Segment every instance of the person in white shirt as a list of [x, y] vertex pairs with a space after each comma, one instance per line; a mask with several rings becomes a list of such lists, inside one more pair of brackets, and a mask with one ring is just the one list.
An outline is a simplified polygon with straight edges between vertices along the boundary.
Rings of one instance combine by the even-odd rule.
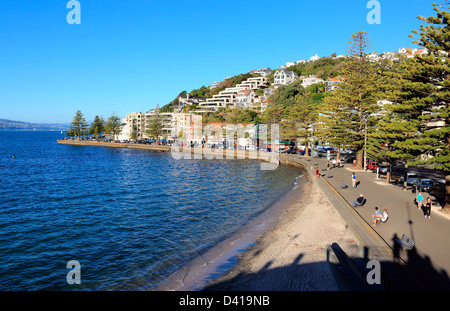
[[372, 215], [373, 221], [373, 226], [377, 226], [376, 225], [378, 221], [385, 222], [387, 221], [388, 217], [387, 209], [384, 209], [383, 213], [381, 215], [377, 214]]

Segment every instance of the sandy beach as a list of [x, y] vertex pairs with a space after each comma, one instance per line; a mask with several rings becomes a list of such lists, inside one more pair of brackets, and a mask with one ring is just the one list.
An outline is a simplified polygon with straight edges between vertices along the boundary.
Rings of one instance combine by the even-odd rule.
[[238, 264], [229, 272], [217, 278], [208, 284], [204, 289], [209, 290], [267, 291], [330, 291], [337, 290], [331, 271], [326, 260], [326, 244], [337, 243], [350, 256], [358, 256], [358, 245], [353, 234], [338, 213], [326, 198], [321, 194], [313, 180], [304, 184], [302, 192], [298, 192], [283, 205], [285, 211], [279, 218], [278, 223], [258, 238], [256, 244], [249, 248], [238, 257]]
[[168, 291], [197, 291], [201, 290], [214, 291], [331, 291], [338, 290], [326, 259], [326, 246], [336, 242], [351, 257], [359, 257], [359, 247], [353, 234], [339, 214], [320, 191], [314, 181], [313, 182], [306, 171], [299, 181], [299, 185], [283, 197], [263, 214], [236, 233], [169, 277], [156, 287], [155, 290]]

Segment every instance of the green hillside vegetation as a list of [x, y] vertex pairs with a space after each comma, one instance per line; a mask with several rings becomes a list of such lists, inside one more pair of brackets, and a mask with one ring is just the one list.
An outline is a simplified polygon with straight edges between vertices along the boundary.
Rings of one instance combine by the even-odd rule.
[[[299, 76], [305, 76], [314, 75], [325, 80], [332, 77], [340, 75], [346, 58], [324, 57], [316, 61], [293, 65], [284, 70], [294, 71]], [[263, 120], [267, 121], [268, 112], [264, 115], [253, 110], [236, 108], [232, 110], [227, 108], [223, 108], [211, 113], [202, 116], [204, 123], [219, 122], [230, 122], [233, 120], [242, 123], [255, 123]], [[269, 99], [269, 104], [277, 107], [284, 111], [288, 107], [294, 105], [298, 102], [298, 96], [303, 93], [303, 88], [299, 80], [289, 85], [279, 87]], [[211, 89], [206, 86], [202, 86], [189, 92], [189, 97], [202, 97], [209, 98], [227, 88], [233, 87], [251, 77], [259, 76], [255, 74], [245, 73], [231, 77], [219, 82], [218, 87]], [[308, 103], [319, 106], [326, 95], [324, 84], [317, 84], [310, 87], [309, 92]], [[187, 95], [188, 91], [181, 91], [175, 99], [160, 109], [160, 112], [172, 112], [178, 105], [178, 97]], [[277, 70], [275, 69], [266, 77], [270, 86], [274, 81], [274, 75]], [[195, 106], [189, 106], [184, 110], [195, 113]], [[263, 95], [263, 90], [256, 91], [257, 96]]]
[[342, 69], [347, 59], [344, 58], [323, 57], [316, 61], [312, 62], [303, 63], [297, 64], [293, 66], [287, 67], [286, 70], [295, 72], [299, 76], [305, 76], [314, 75], [325, 80], [342, 74]]
[[[216, 88], [211, 89], [206, 86], [201, 86], [200, 88], [191, 90], [189, 93], [189, 97], [203, 97], [208, 98], [219, 93], [227, 88], [234, 87], [244, 81], [251, 77], [255, 77], [259, 75], [247, 73], [243, 74], [240, 74], [226, 79], [220, 82]], [[183, 91], [178, 94], [176, 98], [169, 103], [164, 106], [160, 109], [160, 112], [172, 112], [176, 106], [178, 108], [178, 96], [187, 96], [187, 91]]]

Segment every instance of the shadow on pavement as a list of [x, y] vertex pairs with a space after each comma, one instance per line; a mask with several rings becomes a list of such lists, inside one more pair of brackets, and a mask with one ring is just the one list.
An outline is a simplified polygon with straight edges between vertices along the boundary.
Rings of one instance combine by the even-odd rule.
[[[436, 271], [429, 257], [420, 257], [414, 248], [407, 250], [406, 262], [400, 258], [400, 253], [404, 251], [397, 243], [393, 242], [394, 253], [393, 260], [379, 263], [380, 284], [369, 284], [368, 279], [374, 272], [374, 268], [370, 265], [368, 256], [369, 250], [364, 248], [362, 257], [348, 257], [336, 242], [326, 248], [327, 261], [301, 264], [301, 259], [303, 255], [299, 254], [292, 264], [282, 267], [270, 268], [272, 262], [267, 262], [265, 266], [258, 271], [253, 273], [241, 272], [232, 278], [216, 281], [205, 287], [203, 291], [316, 291], [328, 290], [353, 291], [450, 291], [450, 280], [445, 271]], [[319, 286], [311, 286], [300, 271], [313, 272], [324, 268], [323, 264], [327, 266], [334, 279], [336, 286], [332, 289]], [[398, 237], [394, 236], [393, 240]]]

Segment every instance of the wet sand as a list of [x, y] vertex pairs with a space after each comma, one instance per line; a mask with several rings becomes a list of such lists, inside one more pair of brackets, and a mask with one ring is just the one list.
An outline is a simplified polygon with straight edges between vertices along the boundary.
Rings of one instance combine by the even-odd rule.
[[297, 186], [284, 196], [275, 204], [236, 233], [169, 277], [156, 287], [155, 290], [196, 291], [202, 290], [253, 291], [330, 291], [337, 290], [331, 271], [326, 260], [326, 245], [336, 243], [350, 256], [358, 256], [359, 249], [353, 234], [336, 210], [320, 192], [307, 173], [303, 171]]

